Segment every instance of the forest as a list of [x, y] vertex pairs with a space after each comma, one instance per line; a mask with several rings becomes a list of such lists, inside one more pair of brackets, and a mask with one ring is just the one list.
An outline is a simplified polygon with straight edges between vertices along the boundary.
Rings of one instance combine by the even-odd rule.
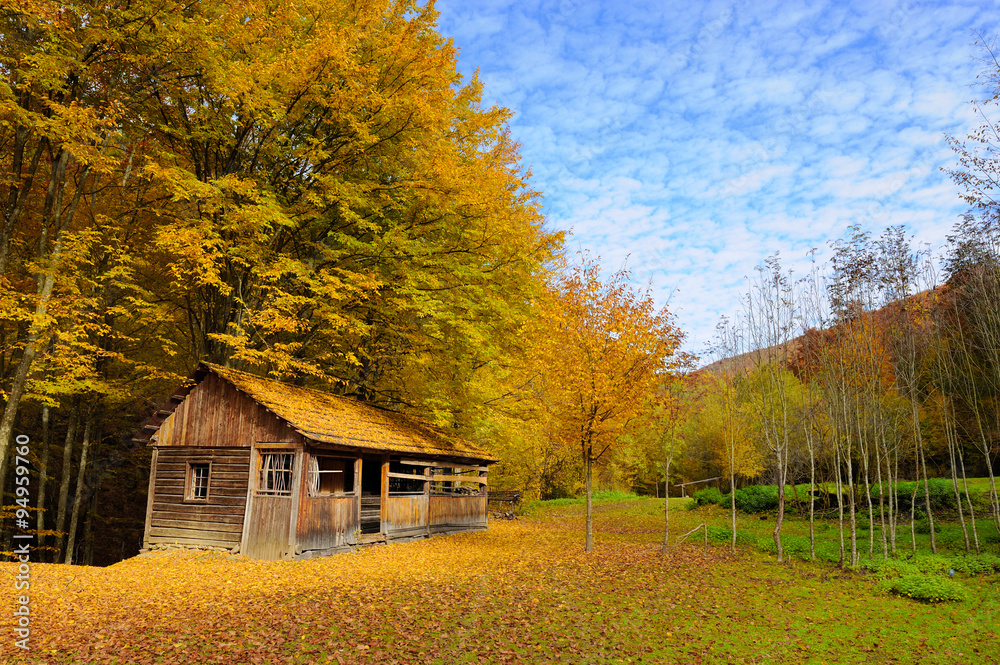
[[[134, 2], [126, 5], [39, 1], [4, 5], [0, 18], [0, 148], [4, 158], [0, 272], [0, 382], [5, 398], [0, 426], [0, 471], [5, 519], [26, 509], [42, 561], [104, 566], [136, 554], [141, 545], [150, 452], [131, 437], [199, 360], [320, 389], [413, 415], [482, 445], [501, 461], [491, 470], [491, 488], [520, 490], [530, 499], [590, 498], [596, 488], [675, 496], [679, 484], [719, 477], [717, 501], [730, 509], [734, 547], [739, 490], [770, 486], [777, 560], [785, 512], [837, 517], [843, 565], [856, 565], [865, 550], [887, 556], [916, 538], [918, 521], [927, 520], [934, 549], [934, 481], [946, 479], [968, 552], [994, 539], [981, 531], [984, 518], [1000, 533], [996, 478], [1000, 435], [1000, 228], [992, 192], [997, 168], [992, 124], [951, 142], [957, 157], [952, 177], [966, 193], [969, 211], [941, 250], [915, 247], [904, 226], [877, 235], [855, 225], [807, 275], [794, 276], [774, 253], [746, 283], [742, 310], [720, 323], [714, 347], [701, 360], [683, 350], [682, 326], [625, 268], [608, 272], [595, 256], [567, 252], [564, 233], [550, 229], [508, 128], [511, 110], [481, 105], [482, 83], [458, 73], [455, 44], [438, 33], [433, 6], [412, 2], [263, 4]], [[30, 439], [31, 506], [20, 505], [13, 460], [16, 436]], [[587, 509], [585, 550], [593, 549], [592, 513]], [[987, 479], [980, 497], [966, 487], [970, 478]], [[983, 71], [995, 91], [1000, 68]]]

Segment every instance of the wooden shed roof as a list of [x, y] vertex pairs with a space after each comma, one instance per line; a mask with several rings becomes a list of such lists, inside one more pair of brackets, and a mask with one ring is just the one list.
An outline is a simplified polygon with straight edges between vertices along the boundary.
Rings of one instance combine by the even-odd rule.
[[[358, 401], [317, 390], [288, 384], [213, 364], [202, 362], [192, 376], [199, 384], [209, 372], [214, 373], [263, 406], [305, 437], [315, 442], [413, 455], [444, 456], [495, 462], [494, 458], [477, 446], [456, 436], [449, 435], [415, 418]], [[180, 402], [175, 395], [144, 428], [142, 438], [147, 440]]]

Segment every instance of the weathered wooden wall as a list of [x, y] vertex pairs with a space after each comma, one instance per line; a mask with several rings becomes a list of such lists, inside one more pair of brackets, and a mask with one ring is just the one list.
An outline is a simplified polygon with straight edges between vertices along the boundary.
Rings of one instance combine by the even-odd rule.
[[354, 496], [344, 497], [302, 497], [297, 528], [297, 550], [302, 551], [341, 548], [356, 544], [355, 531], [359, 529], [358, 512], [358, 497]]
[[395, 496], [391, 495], [386, 500], [385, 518], [383, 525], [387, 538], [412, 536], [427, 533], [428, 521], [428, 497], [423, 495]]
[[[251, 450], [243, 448], [193, 447], [163, 448], [157, 450], [152, 501], [150, 505], [148, 532], [145, 547], [175, 543], [187, 545], [202, 545], [231, 548], [240, 542], [244, 519]], [[185, 501], [184, 496], [187, 467], [190, 462], [200, 463], [211, 462], [208, 501]]]
[[152, 440], [157, 446], [250, 446], [259, 442], [302, 442], [301, 435], [260, 405], [220, 377], [210, 373], [184, 400], [162, 424]]
[[487, 528], [487, 496], [467, 496], [463, 497], [447, 496], [431, 496], [429, 509], [430, 529], [432, 533], [478, 529]]
[[293, 508], [293, 496], [252, 496], [251, 504], [245, 539], [240, 552], [250, 557], [267, 560], [282, 559], [289, 549], [289, 536], [290, 524]]

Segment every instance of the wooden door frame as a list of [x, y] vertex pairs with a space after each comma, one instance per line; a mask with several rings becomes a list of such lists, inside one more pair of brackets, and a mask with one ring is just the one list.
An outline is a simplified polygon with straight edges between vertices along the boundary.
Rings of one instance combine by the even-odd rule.
[[293, 442], [257, 442], [250, 445], [250, 460], [243, 528], [241, 533], [240, 552], [244, 554], [248, 543], [249, 530], [256, 485], [260, 469], [260, 451], [265, 450], [273, 450], [277, 451], [286, 450], [294, 454], [292, 472], [292, 491], [291, 498], [292, 502], [288, 538], [282, 558], [294, 558], [295, 553], [299, 498], [302, 490], [301, 475], [302, 462], [305, 448], [304, 444]]

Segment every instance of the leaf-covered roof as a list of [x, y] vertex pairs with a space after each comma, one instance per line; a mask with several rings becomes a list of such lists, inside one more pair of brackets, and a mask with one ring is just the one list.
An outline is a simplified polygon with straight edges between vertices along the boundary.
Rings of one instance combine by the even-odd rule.
[[417, 455], [425, 455], [459, 457], [487, 461], [496, 461], [489, 454], [473, 444], [458, 437], [449, 436], [413, 417], [375, 407], [353, 399], [342, 397], [316, 390], [292, 385], [212, 364], [202, 363], [204, 367], [229, 382], [273, 413], [310, 440], [317, 442]]

